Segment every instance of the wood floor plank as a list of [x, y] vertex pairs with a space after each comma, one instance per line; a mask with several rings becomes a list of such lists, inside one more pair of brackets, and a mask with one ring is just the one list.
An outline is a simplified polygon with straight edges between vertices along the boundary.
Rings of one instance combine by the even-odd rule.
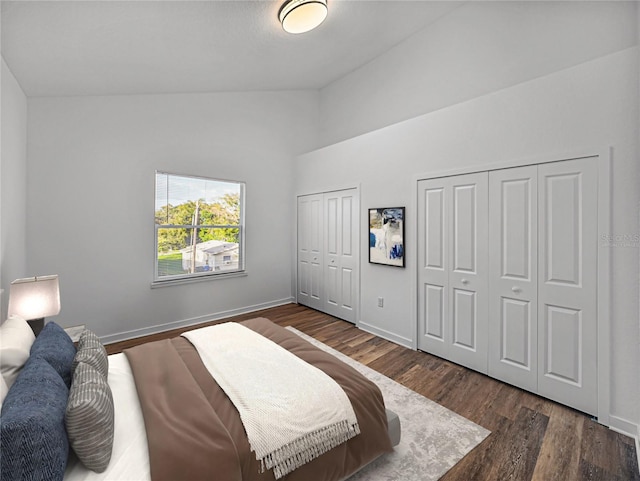
[[541, 448], [533, 478], [534, 481], [563, 481], [567, 479], [577, 479], [579, 475], [583, 427], [585, 420], [584, 416], [563, 407], [556, 405], [552, 410], [543, 444]]
[[369, 364], [368, 366], [389, 377], [395, 379], [409, 369], [415, 364], [413, 360], [409, 358], [401, 347], [397, 346], [396, 348], [388, 353]]
[[617, 476], [602, 468], [592, 464], [584, 460], [581, 460], [579, 465], [580, 477], [575, 479], [579, 479], [582, 481], [628, 481], [633, 478], [621, 478]]
[[461, 415], [478, 423], [482, 422], [485, 413], [494, 409], [493, 404], [501, 387], [501, 383], [474, 372], [475, 376], [471, 380], [471, 388], [465, 396], [462, 390], [469, 388], [460, 385], [460, 400], [456, 404], [448, 403]]
[[618, 434], [597, 423], [587, 423], [584, 428], [582, 441], [582, 457], [588, 464], [602, 469], [613, 474], [617, 470], [617, 466], [614, 460], [617, 458], [619, 451], [615, 439]]
[[441, 479], [441, 481], [459, 481], [465, 480], [481, 481], [504, 480], [527, 480], [531, 479], [548, 420], [546, 416], [522, 406], [514, 423], [506, 419], [483, 443], [470, 453]]
[[[586, 415], [429, 354], [410, 350], [358, 329], [353, 325], [320, 312], [293, 303], [210, 323], [245, 320], [255, 317], [266, 317], [283, 326], [291, 326], [321, 341], [415, 391], [470, 419], [492, 431], [488, 437], [442, 477], [441, 481], [640, 481], [634, 441], [595, 422]], [[191, 328], [184, 328], [109, 345], [106, 350], [111, 354], [141, 343], [173, 337]]]
[[512, 420], [514, 420], [518, 410], [518, 406], [523, 405], [523, 401], [529, 394], [519, 389], [503, 383], [500, 383], [500, 387], [493, 404], [493, 409], [499, 414]]

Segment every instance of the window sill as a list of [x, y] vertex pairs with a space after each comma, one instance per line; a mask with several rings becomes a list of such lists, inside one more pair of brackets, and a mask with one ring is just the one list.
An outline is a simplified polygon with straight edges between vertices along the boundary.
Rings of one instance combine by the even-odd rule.
[[195, 283], [209, 281], [226, 279], [240, 277], [245, 277], [249, 274], [245, 271], [238, 272], [235, 272], [224, 274], [206, 275], [186, 278], [157, 281], [153, 281], [151, 284], [151, 289], [166, 287], [171, 286]]

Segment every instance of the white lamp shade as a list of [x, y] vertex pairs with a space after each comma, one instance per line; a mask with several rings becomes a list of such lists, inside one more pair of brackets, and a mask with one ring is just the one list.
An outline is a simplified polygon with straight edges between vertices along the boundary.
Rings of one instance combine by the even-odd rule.
[[326, 0], [288, 0], [282, 7], [279, 13], [279, 18], [284, 30], [294, 34], [303, 33], [312, 30], [321, 24], [325, 19], [328, 13]]
[[8, 309], [8, 315], [16, 315], [28, 320], [38, 319], [59, 314], [61, 308], [60, 303], [58, 275], [53, 275], [19, 279], [11, 282]]

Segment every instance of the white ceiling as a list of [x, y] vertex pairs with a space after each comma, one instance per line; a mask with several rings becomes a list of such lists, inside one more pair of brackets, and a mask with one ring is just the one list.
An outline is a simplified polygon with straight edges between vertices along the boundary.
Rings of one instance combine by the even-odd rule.
[[398, 0], [328, 0], [329, 16], [319, 28], [306, 34], [292, 35], [284, 32], [276, 19], [281, 3], [270, 0], [252, 1], [225, 0], [139, 1], [68, 1], [50, 0], [46, 1], [2, 0], [1, 23], [2, 55], [27, 96], [58, 96], [297, 89], [319, 89], [356, 69], [459, 6], [458, 1]]

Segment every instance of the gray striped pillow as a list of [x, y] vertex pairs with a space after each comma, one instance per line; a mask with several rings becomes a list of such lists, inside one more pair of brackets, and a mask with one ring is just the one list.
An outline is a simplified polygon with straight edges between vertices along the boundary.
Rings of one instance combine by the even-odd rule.
[[81, 335], [78, 342], [78, 349], [72, 364], [71, 372], [73, 374], [79, 362], [85, 362], [91, 365], [95, 368], [107, 379], [108, 377], [108, 358], [106, 350], [96, 335], [92, 331], [85, 329]]
[[66, 410], [65, 423], [70, 444], [80, 461], [89, 469], [99, 473], [104, 471], [108, 466], [112, 453], [114, 430], [114, 408], [111, 390], [104, 376], [93, 366], [84, 362], [79, 362], [75, 371]]
[[103, 347], [97, 335], [88, 329], [84, 329], [79, 338], [78, 343], [78, 348], [96, 348]]

